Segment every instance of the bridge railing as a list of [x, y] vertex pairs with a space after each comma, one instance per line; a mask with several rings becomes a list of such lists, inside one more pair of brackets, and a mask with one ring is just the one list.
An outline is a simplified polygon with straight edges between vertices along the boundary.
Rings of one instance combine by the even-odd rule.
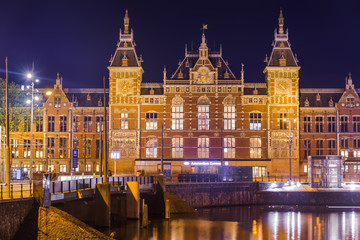
[[[98, 183], [103, 183], [103, 177], [96, 177], [92, 178], [88, 178], [73, 180], [56, 181], [52, 181], [50, 187], [50, 193], [53, 194], [83, 190], [88, 189], [94, 189]], [[112, 176], [107, 178], [110, 185], [116, 187], [120, 186], [124, 186], [129, 181], [137, 181], [141, 185], [152, 184], [156, 183], [157, 180], [155, 176]]]
[[32, 184], [26, 183], [13, 183], [15, 184], [10, 184], [9, 189], [8, 191], [7, 188], [4, 184], [1, 184], [0, 186], [0, 200], [10, 199], [14, 199], [32, 197], [33, 195], [33, 189]]

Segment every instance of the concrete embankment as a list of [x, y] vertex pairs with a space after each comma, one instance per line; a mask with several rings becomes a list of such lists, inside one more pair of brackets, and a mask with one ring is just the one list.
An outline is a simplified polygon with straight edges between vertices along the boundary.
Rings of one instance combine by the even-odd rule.
[[17, 232], [32, 208], [34, 204], [34, 198], [26, 198], [24, 199], [20, 199], [4, 200], [0, 201], [0, 238], [5, 240], [9, 239], [13, 239], [16, 233]]
[[113, 239], [100, 232], [67, 213], [60, 210], [54, 207], [45, 208], [41, 207], [39, 208], [38, 225], [38, 239], [76, 239]]

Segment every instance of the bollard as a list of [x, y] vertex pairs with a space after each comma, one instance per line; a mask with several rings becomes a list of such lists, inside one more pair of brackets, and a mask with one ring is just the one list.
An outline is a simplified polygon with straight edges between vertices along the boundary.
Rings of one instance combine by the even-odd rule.
[[170, 200], [166, 200], [165, 205], [165, 219], [170, 219]]
[[144, 227], [144, 228], [148, 226], [148, 208], [147, 204], [144, 204], [143, 207], [142, 223], [142, 227]]
[[23, 185], [21, 183], [20, 187], [21, 185], [21, 191], [20, 198], [23, 198]]

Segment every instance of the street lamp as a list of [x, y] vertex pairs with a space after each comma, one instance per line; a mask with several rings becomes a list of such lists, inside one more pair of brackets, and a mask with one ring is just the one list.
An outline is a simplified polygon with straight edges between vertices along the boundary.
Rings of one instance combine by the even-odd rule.
[[38, 96], [34, 97], [34, 86], [35, 82], [39, 82], [39, 79], [34, 79], [34, 77], [32, 73], [27, 73], [26, 76], [27, 79], [31, 81], [30, 86], [31, 87], [27, 86], [27, 89], [31, 88], [31, 100], [26, 100], [27, 104], [31, 104], [31, 126], [30, 124], [31, 131], [30, 150], [30, 172], [29, 181], [31, 185], [33, 178], [33, 129], [34, 107], [34, 100], [38, 100], [40, 98], [36, 97]]
[[284, 118], [283, 120], [284, 122], [288, 121], [289, 123], [289, 134], [287, 138], [288, 139], [287, 142], [289, 145], [289, 178], [290, 182], [292, 178], [291, 171], [291, 151], [293, 140], [293, 136], [291, 134], [291, 120], [295, 121], [294, 122], [294, 130], [295, 128], [296, 119]]

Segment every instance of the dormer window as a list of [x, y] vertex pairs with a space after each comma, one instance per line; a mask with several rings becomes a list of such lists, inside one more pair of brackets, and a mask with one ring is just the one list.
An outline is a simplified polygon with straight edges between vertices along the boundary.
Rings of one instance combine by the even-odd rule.
[[304, 103], [304, 106], [307, 107], [309, 107], [309, 101], [307, 97]]
[[329, 107], [333, 107], [334, 105], [334, 101], [333, 103], [332, 97], [329, 101]]
[[150, 95], [154, 95], [154, 89], [150, 89]]
[[253, 95], [258, 95], [258, 90], [255, 88], [253, 91]]
[[125, 41], [124, 45], [124, 48], [127, 48], [127, 43]]
[[316, 101], [320, 101], [320, 95], [319, 92], [316, 96]]
[[354, 97], [347, 97], [346, 100], [346, 106], [349, 107], [354, 107]]
[[54, 104], [55, 108], [60, 108], [61, 106], [61, 98], [59, 97], [55, 97], [54, 101], [56, 102]]
[[229, 78], [229, 73], [226, 71], [224, 75], [224, 78], [227, 78], [225, 79]]
[[122, 66], [128, 66], [128, 60], [125, 55], [124, 58], [122, 60]]
[[280, 48], [284, 48], [284, 43], [282, 41], [280, 44]]
[[189, 61], [188, 60], [185, 62], [185, 66], [188, 67], [189, 67]]
[[89, 93], [87, 96], [87, 101], [91, 101], [91, 97]]
[[286, 59], [285, 58], [281, 58], [280, 61], [280, 66], [286, 66]]
[[181, 72], [178, 73], [178, 78], [183, 78], [183, 73]]
[[101, 107], [102, 105], [101, 97], [98, 102], [98, 107]]
[[217, 67], [221, 67], [221, 64], [222, 66], [220, 59], [217, 63]]

